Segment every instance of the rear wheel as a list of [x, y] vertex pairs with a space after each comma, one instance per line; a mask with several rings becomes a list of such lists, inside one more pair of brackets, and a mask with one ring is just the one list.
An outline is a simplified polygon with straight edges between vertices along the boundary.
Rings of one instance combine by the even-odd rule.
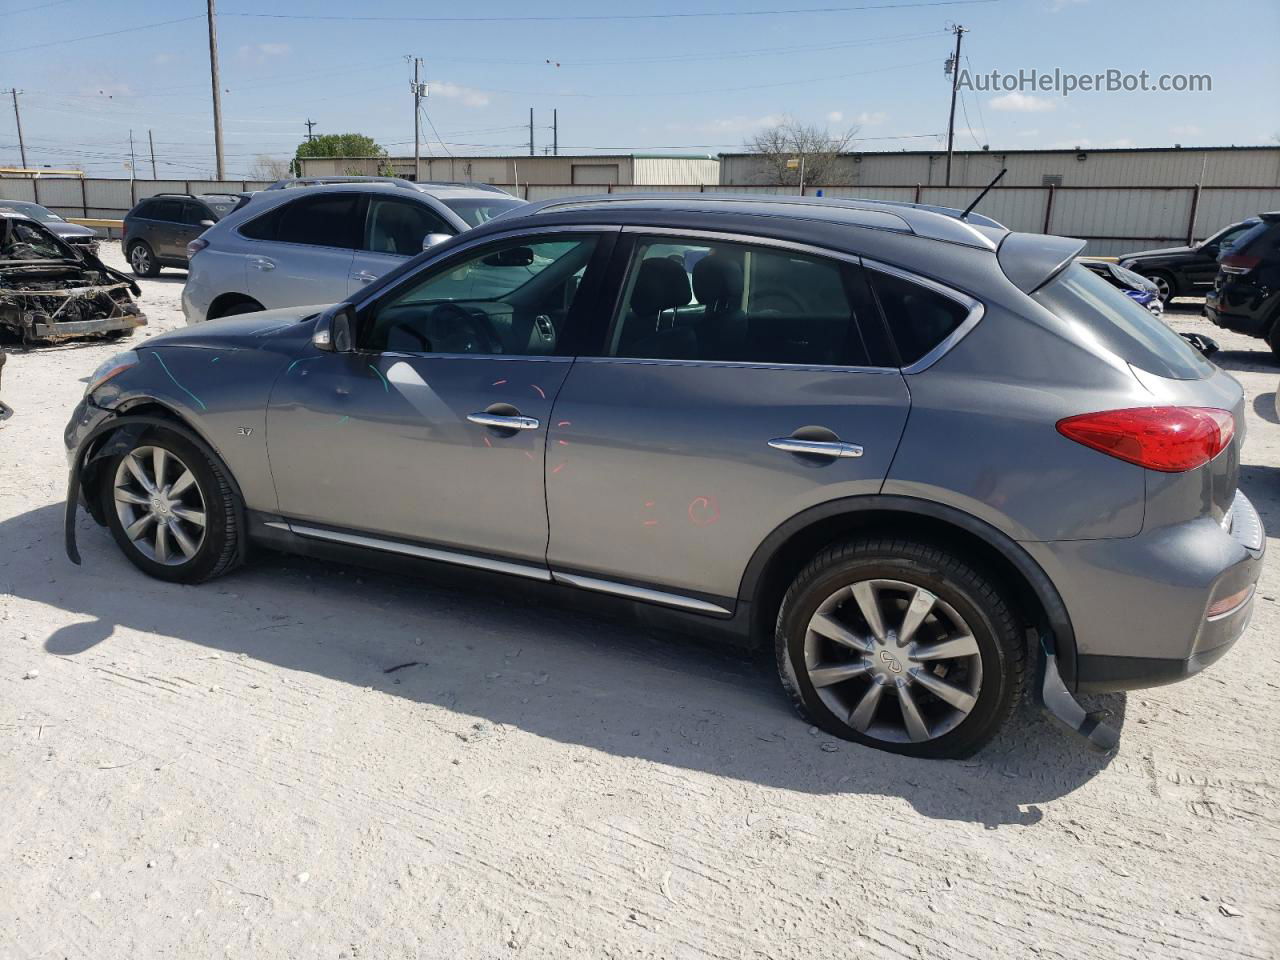
[[111, 457], [102, 473], [104, 510], [112, 535], [129, 560], [153, 578], [191, 584], [215, 577], [232, 569], [238, 563], [240, 538], [238, 502], [222, 468], [182, 435], [158, 427], [145, 433], [129, 451]]
[[1158, 295], [1162, 303], [1168, 304], [1175, 294], [1176, 288], [1174, 278], [1170, 275], [1162, 271], [1153, 271], [1142, 275], [1156, 286]]
[[1267, 338], [1267, 342], [1271, 350], [1276, 361], [1280, 363], [1280, 311], [1277, 311], [1277, 316], [1272, 322], [1270, 331]]
[[151, 278], [159, 275], [160, 267], [150, 246], [144, 241], [137, 241], [130, 245], [128, 252], [128, 257], [132, 270], [137, 276]]
[[246, 298], [237, 300], [225, 305], [221, 305], [215, 310], [210, 311], [208, 319], [219, 319], [225, 317], [264, 311], [264, 307], [256, 301]]
[[961, 757], [973, 753], [993, 737], [1011, 713], [1024, 687], [1025, 645], [1011, 609], [993, 578], [939, 547], [914, 541], [868, 538], [835, 545], [822, 552], [799, 574], [783, 601], [777, 622], [776, 649], [780, 679], [802, 716], [838, 737], [893, 752], [925, 757]]

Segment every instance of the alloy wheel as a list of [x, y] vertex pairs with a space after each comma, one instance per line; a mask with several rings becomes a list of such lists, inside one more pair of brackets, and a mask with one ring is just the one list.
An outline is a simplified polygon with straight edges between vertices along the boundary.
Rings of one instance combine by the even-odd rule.
[[205, 501], [195, 476], [182, 460], [165, 448], [157, 446], [141, 446], [123, 455], [116, 470], [112, 494], [117, 516], [125, 535], [144, 556], [158, 563], [173, 566], [185, 563], [195, 556], [204, 542], [206, 527]]
[[807, 625], [803, 657], [808, 678], [825, 707], [863, 736], [894, 743], [921, 742], [936, 739], [955, 729], [974, 710], [982, 684], [982, 663], [979, 645], [967, 623], [951, 605], [923, 587], [897, 580], [873, 578], [842, 587], [820, 604]]
[[1157, 274], [1146, 276], [1146, 279], [1155, 284], [1159, 298], [1163, 302], [1167, 302], [1171, 297], [1171, 287], [1169, 282], [1163, 275]]
[[150, 258], [147, 250], [142, 244], [137, 244], [130, 250], [130, 263], [135, 272], [140, 273], [145, 273], [149, 271], [150, 267]]

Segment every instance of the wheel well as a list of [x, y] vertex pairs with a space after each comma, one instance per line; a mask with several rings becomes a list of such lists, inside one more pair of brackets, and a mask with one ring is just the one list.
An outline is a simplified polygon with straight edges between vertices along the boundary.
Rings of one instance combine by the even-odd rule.
[[264, 309], [260, 303], [248, 295], [237, 293], [226, 293], [220, 295], [213, 300], [206, 313], [207, 319], [216, 319], [222, 316], [224, 311], [239, 304], [251, 304], [260, 310]]
[[[787, 589], [811, 558], [830, 544], [853, 537], [888, 536], [920, 540], [953, 550], [986, 570], [1004, 586], [1020, 620], [1035, 631], [1055, 637], [1059, 645], [1059, 658], [1065, 666], [1064, 676], [1070, 686], [1074, 681], [1074, 637], [1061, 601], [1045, 575], [1036, 568], [1042, 581], [1039, 592], [1028, 574], [1006, 552], [982, 536], [944, 518], [898, 509], [860, 509], [819, 517], [788, 534], [767, 557], [753, 585], [743, 582], [752, 602], [750, 627], [754, 642], [771, 644], [778, 611]], [[1053, 596], [1047, 602], [1043, 594], [1046, 588]], [[753, 575], [749, 566], [747, 579]], [[1025, 561], [1035, 566], [1028, 556]]]

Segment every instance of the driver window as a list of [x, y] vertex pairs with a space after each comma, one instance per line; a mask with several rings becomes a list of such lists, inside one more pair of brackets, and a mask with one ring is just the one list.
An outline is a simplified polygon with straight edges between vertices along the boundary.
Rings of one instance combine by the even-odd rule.
[[361, 350], [447, 354], [479, 354], [544, 356], [557, 355], [579, 285], [598, 240], [592, 234], [541, 240], [508, 240], [465, 253], [409, 279], [372, 309], [372, 314], [362, 326]]

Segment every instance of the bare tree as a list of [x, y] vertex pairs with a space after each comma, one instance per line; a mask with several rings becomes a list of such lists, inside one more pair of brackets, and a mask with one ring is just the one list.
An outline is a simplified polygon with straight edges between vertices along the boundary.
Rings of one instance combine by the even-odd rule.
[[275, 181], [291, 176], [291, 159], [276, 157], [266, 154], [258, 154], [250, 171], [250, 179]]
[[[802, 124], [790, 117], [785, 117], [780, 123], [759, 132], [746, 142], [747, 151], [761, 155], [762, 178], [767, 184], [799, 186], [801, 174], [799, 161], [803, 160], [804, 184], [829, 184], [835, 176], [838, 156], [845, 151], [857, 132], [857, 126], [836, 134], [811, 124]], [[797, 161], [794, 169], [788, 165], [791, 160]]]

